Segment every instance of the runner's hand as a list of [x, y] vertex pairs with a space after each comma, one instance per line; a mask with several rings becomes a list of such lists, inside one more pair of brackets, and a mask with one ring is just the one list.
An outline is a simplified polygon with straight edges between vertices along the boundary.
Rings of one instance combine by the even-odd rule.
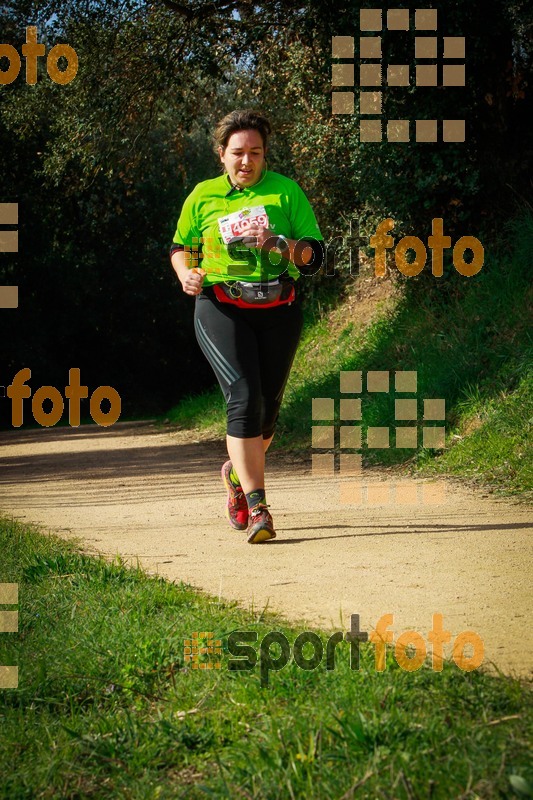
[[188, 270], [182, 282], [183, 291], [188, 295], [195, 296], [201, 293], [204, 279], [206, 275], [206, 271], [200, 268], [195, 267]]
[[261, 249], [265, 244], [267, 240], [276, 236], [276, 234], [270, 229], [253, 223], [250, 227], [242, 231], [241, 236], [244, 237], [243, 241], [243, 245], [249, 248], [256, 248]]

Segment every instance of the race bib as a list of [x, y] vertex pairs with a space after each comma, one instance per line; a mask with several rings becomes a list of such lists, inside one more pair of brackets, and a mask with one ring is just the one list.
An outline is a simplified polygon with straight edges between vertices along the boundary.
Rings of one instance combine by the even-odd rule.
[[241, 209], [227, 216], [219, 218], [217, 220], [221, 236], [226, 245], [235, 237], [242, 236], [249, 227], [253, 224], [268, 228], [269, 224], [268, 216], [264, 206], [254, 206], [254, 207]]

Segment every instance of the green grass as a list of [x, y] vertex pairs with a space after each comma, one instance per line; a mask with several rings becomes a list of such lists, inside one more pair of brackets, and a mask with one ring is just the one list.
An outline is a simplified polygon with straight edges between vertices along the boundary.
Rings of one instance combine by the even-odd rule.
[[[228, 669], [227, 640], [232, 630], [256, 631], [259, 640], [272, 629], [283, 632], [291, 644], [303, 627], [287, 625], [259, 610], [248, 611], [123, 565], [118, 557], [113, 563], [80, 554], [74, 545], [5, 519], [0, 523], [1, 581], [19, 583], [19, 632], [0, 636], [0, 664], [19, 664], [19, 689], [0, 690], [0, 796], [16, 800], [42, 798], [273, 798], [436, 798], [509, 798], [533, 796], [533, 770], [530, 759], [533, 707], [530, 689], [518, 680], [476, 671], [466, 673], [447, 661], [442, 672], [433, 672], [428, 665], [411, 674], [400, 669], [389, 652], [385, 672], [375, 672], [373, 644], [362, 645], [360, 670], [350, 670], [347, 644], [337, 645], [337, 668], [329, 673], [322, 662], [313, 672], [299, 669], [292, 659], [282, 670], [271, 672], [268, 687], [261, 688], [260, 668], [241, 672]], [[183, 659], [183, 640], [196, 631], [212, 631], [225, 647], [221, 670], [193, 670]], [[318, 632], [325, 643], [328, 632]]]
[[160, 420], [164, 419], [175, 425], [185, 428], [194, 428], [222, 436], [225, 431], [225, 402], [222, 394], [218, 386], [199, 395], [193, 396], [187, 396], [181, 400], [179, 404], [168, 411]]
[[[472, 278], [461, 277], [449, 264], [439, 284], [429, 273], [418, 285], [404, 279], [404, 291], [389, 308], [378, 310], [372, 324], [363, 331], [356, 327], [357, 315], [340, 295], [338, 308], [332, 313], [330, 295], [320, 313], [318, 300], [307, 306], [306, 325], [286, 392], [273, 448], [289, 449], [308, 457], [311, 451], [312, 397], [339, 397], [339, 372], [343, 370], [417, 370], [419, 406], [418, 427], [422, 428], [422, 398], [444, 398], [446, 402], [446, 451], [423, 450], [420, 433], [418, 451], [394, 448], [362, 451], [366, 464], [404, 464], [427, 472], [438, 471], [475, 479], [504, 493], [523, 494], [531, 490], [531, 448], [527, 449], [527, 434], [531, 421], [531, 372], [533, 361], [531, 317], [533, 294], [531, 286], [529, 242], [533, 239], [533, 216], [529, 212], [516, 219], [500, 237], [486, 244], [486, 262], [481, 272]], [[209, 394], [185, 401], [168, 415], [171, 420], [190, 427], [209, 428], [210, 432], [222, 436], [225, 425], [222, 395], [217, 388]], [[395, 426], [395, 396], [391, 386], [390, 393], [363, 393], [363, 442], [367, 426]], [[331, 333], [331, 317], [342, 318], [344, 308], [347, 316]], [[351, 290], [339, 284], [341, 295]]]
[[510, 392], [502, 391], [499, 397], [484, 397], [475, 389], [471, 390], [466, 399], [458, 404], [460, 415], [459, 431], [452, 440], [453, 445], [441, 458], [426, 462], [426, 472], [445, 473], [463, 477], [496, 489], [505, 486], [508, 494], [515, 494], [526, 500], [532, 498], [533, 476], [532, 436], [533, 416], [533, 371], [529, 371], [522, 379], [515, 390]]

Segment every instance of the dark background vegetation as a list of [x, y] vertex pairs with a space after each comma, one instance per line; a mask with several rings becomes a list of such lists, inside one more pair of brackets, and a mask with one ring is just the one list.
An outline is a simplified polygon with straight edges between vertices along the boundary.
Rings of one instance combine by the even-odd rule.
[[[19, 285], [20, 307], [0, 314], [0, 384], [8, 384], [21, 367], [32, 368], [31, 386], [54, 385], [63, 391], [70, 367], [78, 367], [89, 390], [108, 383], [121, 393], [124, 416], [162, 414], [182, 397], [212, 385], [213, 377], [194, 340], [192, 325], [193, 300], [184, 296], [169, 264], [168, 249], [183, 200], [198, 181], [218, 174], [219, 167], [211, 150], [210, 133], [218, 118], [238, 106], [266, 111], [275, 125], [268, 166], [299, 181], [314, 206], [325, 240], [347, 233], [350, 220], [360, 220], [361, 235], [368, 235], [379, 220], [391, 215], [401, 231], [427, 238], [432, 217], [443, 216], [446, 234], [478, 236], [488, 250], [508, 219], [530, 204], [532, 151], [528, 115], [531, 111], [531, 6], [524, 1], [428, 2], [439, 11], [439, 35], [466, 35], [467, 88], [384, 89], [386, 115], [391, 118], [467, 118], [466, 144], [360, 144], [356, 116], [331, 116], [331, 36], [358, 35], [360, 2], [300, 2], [134, 2], [111, 0], [76, 2], [15, 0], [0, 5], [0, 40], [21, 50], [27, 25], [38, 25], [38, 39], [49, 47], [64, 41], [77, 50], [80, 72], [67, 87], [51, 82], [42, 57], [37, 85], [26, 85], [23, 66], [16, 82], [0, 87], [0, 202], [19, 202], [20, 254], [0, 254], [0, 284]], [[426, 273], [407, 282], [408, 293], [439, 303], [456, 302], [468, 280], [450, 272], [439, 282]], [[412, 32], [383, 34], [385, 62], [414, 63]], [[319, 275], [302, 279], [307, 302], [343, 289], [348, 271], [339, 269], [336, 278]]]

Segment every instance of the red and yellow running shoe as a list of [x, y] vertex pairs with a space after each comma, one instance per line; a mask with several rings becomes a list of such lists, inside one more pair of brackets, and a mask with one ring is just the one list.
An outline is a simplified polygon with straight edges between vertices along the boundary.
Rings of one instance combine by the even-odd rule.
[[261, 543], [267, 541], [276, 537], [276, 533], [273, 526], [273, 520], [268, 510], [268, 506], [263, 504], [259, 504], [249, 510], [249, 520], [247, 532], [247, 541], [252, 544]]
[[234, 485], [231, 479], [230, 475], [232, 468], [232, 462], [229, 460], [222, 466], [221, 473], [222, 480], [228, 493], [228, 497], [225, 512], [227, 518], [231, 526], [236, 530], [245, 530], [248, 526], [248, 507], [245, 495], [240, 485]]

